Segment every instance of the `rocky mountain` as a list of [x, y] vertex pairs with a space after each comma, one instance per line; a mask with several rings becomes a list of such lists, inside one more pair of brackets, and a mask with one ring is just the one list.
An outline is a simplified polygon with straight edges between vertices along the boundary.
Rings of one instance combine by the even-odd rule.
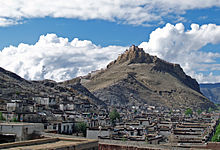
[[200, 84], [200, 88], [202, 93], [213, 102], [217, 104], [220, 104], [220, 83], [217, 83], [213, 84]]
[[0, 99], [6, 100], [15, 99], [32, 99], [32, 97], [56, 97], [58, 101], [58, 102], [62, 102], [66, 100], [67, 100], [68, 97], [73, 97], [72, 102], [75, 99], [82, 101], [89, 102], [92, 104], [97, 105], [101, 105], [105, 106], [105, 103], [97, 98], [91, 93], [82, 85], [80, 83], [72, 84], [71, 85], [71, 86], [56, 82], [51, 80], [35, 81], [28, 81], [15, 74], [0, 67]]
[[107, 68], [98, 71], [92, 72], [86, 76], [72, 80], [72, 82], [79, 82], [89, 90], [97, 97], [103, 101], [108, 105], [132, 105], [137, 104], [141, 105], [145, 104], [161, 106], [166, 106], [172, 108], [184, 108], [190, 107], [194, 109], [198, 109], [199, 107], [203, 109], [207, 109], [210, 107], [215, 107], [214, 103], [208, 100], [200, 91], [199, 85], [196, 80], [186, 75], [180, 65], [167, 62], [155, 56], [152, 56], [144, 52], [143, 49], [137, 47], [133, 45], [116, 59], [116, 60], [107, 65]]

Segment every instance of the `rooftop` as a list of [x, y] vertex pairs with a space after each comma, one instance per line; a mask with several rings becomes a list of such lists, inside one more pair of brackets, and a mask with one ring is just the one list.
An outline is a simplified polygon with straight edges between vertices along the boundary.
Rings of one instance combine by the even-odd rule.
[[29, 149], [34, 150], [38, 150], [55, 149], [62, 149], [64, 148], [79, 149], [80, 146], [80, 149], [97, 148], [98, 146], [98, 141], [94, 140], [86, 139], [68, 138], [60, 137], [48, 137], [46, 138], [26, 141], [9, 143], [1, 144], [0, 145], [0, 149], [15, 150], [19, 149], [20, 150], [25, 150]]
[[0, 126], [4, 125], [5, 126], [12, 126], [10, 125], [17, 126], [23, 126], [26, 125], [24, 126], [31, 125], [37, 125], [42, 123], [32, 123], [18, 122], [2, 122], [1, 121]]

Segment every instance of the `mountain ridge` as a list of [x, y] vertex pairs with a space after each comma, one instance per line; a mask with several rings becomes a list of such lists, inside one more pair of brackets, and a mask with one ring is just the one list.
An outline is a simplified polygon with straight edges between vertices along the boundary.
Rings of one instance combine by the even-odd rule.
[[73, 79], [58, 83], [52, 80], [34, 81], [28, 81], [13, 73], [2, 68], [0, 68], [0, 98], [8, 97], [10, 99], [18, 97], [20, 95], [28, 95], [29, 97], [38, 96], [48, 96], [53, 95], [61, 97], [71, 96], [85, 100], [97, 105], [108, 106], [119, 105], [137, 105], [141, 106], [146, 104], [164, 107], [185, 109], [189, 107], [196, 109], [200, 108], [207, 109], [210, 107], [214, 107], [216, 106], [203, 95], [202, 95], [198, 84], [196, 80], [185, 74], [180, 65], [167, 62], [155, 56], [145, 53], [143, 49], [133, 45], [128, 49], [115, 60], [109, 63], [105, 69], [94, 71], [85, 76], [73, 78]]
[[[129, 64], [141, 63], [145, 63], [149, 64], [151, 63], [156, 65], [151, 69], [159, 71], [163, 71], [167, 72], [172, 73], [183, 80], [183, 82], [189, 86], [193, 89], [199, 92], [200, 92], [199, 87], [199, 85], [196, 80], [185, 74], [183, 70], [180, 66], [181, 65], [177, 64], [170, 63], [157, 57], [158, 56], [152, 56], [149, 54], [144, 52], [143, 48], [138, 48], [137, 46], [133, 45], [132, 45], [129, 50], [127, 50], [114, 61], [110, 62], [107, 66], [107, 68], [109, 68], [114, 64], [118, 64], [123, 63], [127, 61], [129, 61]], [[188, 84], [189, 82], [193, 84], [193, 85]]]
[[[162, 104], [172, 108], [173, 106], [181, 108], [182, 107], [194, 107], [195, 109], [200, 106], [205, 109], [209, 107], [215, 107], [213, 103], [208, 100], [204, 95], [202, 95], [200, 90], [199, 85], [196, 80], [185, 74], [182, 68], [177, 64], [173, 64], [165, 61], [155, 56], [152, 56], [144, 52], [142, 48], [133, 45], [128, 49], [115, 60], [109, 63], [106, 68], [96, 72], [91, 73], [81, 78], [80, 82], [96, 96], [100, 99], [104, 101], [108, 104], [116, 104], [122, 102], [122, 105], [133, 101], [132, 98], [141, 103], [157, 104], [161, 105]], [[130, 97], [131, 94], [133, 98]]]

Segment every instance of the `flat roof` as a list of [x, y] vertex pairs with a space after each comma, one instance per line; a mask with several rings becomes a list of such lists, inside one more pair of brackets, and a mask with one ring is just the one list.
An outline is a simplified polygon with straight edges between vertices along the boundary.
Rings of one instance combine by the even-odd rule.
[[46, 137], [48, 138], [44, 138], [35, 140], [31, 140], [19, 142], [14, 142], [10, 143], [0, 144], [0, 149], [15, 150], [19, 149], [20, 150], [25, 150], [29, 149], [33, 150], [37, 150], [56, 149], [60, 149], [70, 147], [68, 148], [72, 147], [76, 149], [77, 149], [78, 145], [81, 149], [82, 147], [86, 149], [93, 147], [98, 147], [98, 142], [99, 141], [95, 140], [86, 139], [68, 138], [59, 137], [61, 138]]
[[1, 121], [0, 126], [3, 125], [7, 126], [8, 125], [18, 126], [31, 125], [39, 125], [43, 123], [33, 123], [19, 122], [2, 122]]

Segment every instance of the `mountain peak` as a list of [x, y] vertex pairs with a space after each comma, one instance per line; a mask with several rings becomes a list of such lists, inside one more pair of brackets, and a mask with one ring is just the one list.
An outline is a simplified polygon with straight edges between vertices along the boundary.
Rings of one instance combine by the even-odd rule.
[[107, 67], [109, 69], [114, 66], [117, 65], [117, 66], [123, 64], [129, 65], [134, 64], [144, 64], [148, 65], [149, 64], [153, 67], [151, 68], [152, 72], [153, 70], [161, 72], [166, 72], [170, 74], [171, 74], [177, 78], [182, 82], [193, 89], [200, 93], [199, 85], [198, 84], [195, 79], [193, 79], [189, 76], [185, 74], [183, 70], [179, 64], [171, 63], [161, 59], [156, 56], [153, 56], [147, 53], [146, 54], [142, 47], [141, 49], [137, 46], [133, 45], [128, 49], [115, 60], [108, 64]]
[[173, 69], [174, 68], [180, 68], [180, 65], [178, 64], [170, 63], [161, 59], [156, 56], [153, 56], [147, 53], [146, 54], [142, 47], [141, 49], [137, 46], [133, 45], [127, 49], [126, 50], [126, 51], [119, 56], [118, 57], [118, 58], [107, 65], [107, 69], [108, 68], [115, 64], [121, 64], [127, 62], [127, 64], [144, 63], [148, 64], [152, 63], [156, 65], [158, 67], [162, 67], [162, 66], [166, 68], [165, 66], [168, 66]]
[[129, 64], [136, 63], [153, 63], [157, 57], [155, 56], [151, 56], [147, 53], [144, 52], [143, 48], [139, 48], [138, 46], [133, 45], [130, 47], [114, 61], [110, 63], [107, 67], [109, 67], [114, 64], [121, 64], [125, 62], [128, 62]]

